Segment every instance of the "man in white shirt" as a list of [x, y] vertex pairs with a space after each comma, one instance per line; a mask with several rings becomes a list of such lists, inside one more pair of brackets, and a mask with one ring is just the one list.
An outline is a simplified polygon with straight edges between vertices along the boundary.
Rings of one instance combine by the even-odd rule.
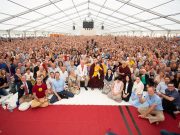
[[85, 82], [85, 86], [84, 86], [86, 90], [88, 90], [87, 87], [89, 78], [88, 75], [87, 67], [84, 63], [84, 60], [81, 60], [80, 62], [80, 66], [79, 64], [76, 71], [78, 84], [79, 88], [80, 86], [80, 82], [83, 81]]
[[66, 67], [64, 66], [62, 67], [61, 68], [60, 75], [62, 79], [66, 82], [67, 82], [68, 78], [68, 72], [66, 71]]
[[167, 75], [164, 79], [164, 81], [162, 81], [157, 85], [156, 90], [158, 92], [165, 94], [165, 90], [169, 87], [167, 85], [170, 81], [170, 79]]
[[48, 93], [51, 93], [49, 94], [53, 93], [52, 88], [52, 83], [54, 80], [55, 75], [54, 72], [50, 72], [50, 76], [48, 78], [46, 82]]
[[56, 68], [56, 64], [54, 62], [53, 64], [52, 62], [51, 67], [49, 67], [48, 71], [49, 75], [51, 72], [55, 72], [54, 73], [58, 71], [58, 68]]

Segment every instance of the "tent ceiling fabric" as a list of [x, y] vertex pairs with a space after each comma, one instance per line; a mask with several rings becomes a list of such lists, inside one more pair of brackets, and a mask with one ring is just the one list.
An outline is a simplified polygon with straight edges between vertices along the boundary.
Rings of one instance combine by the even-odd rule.
[[82, 28], [82, 22], [88, 15], [90, 12], [90, 17], [94, 20], [95, 24], [95, 28], [100, 30], [103, 23], [105, 27], [104, 32], [109, 33], [124, 31], [163, 31], [180, 30], [180, 0], [28, 0], [1, 0], [0, 9], [0, 30], [9, 30], [32, 31], [41, 31], [62, 32], [71, 33], [73, 24], [75, 24], [77, 30]]

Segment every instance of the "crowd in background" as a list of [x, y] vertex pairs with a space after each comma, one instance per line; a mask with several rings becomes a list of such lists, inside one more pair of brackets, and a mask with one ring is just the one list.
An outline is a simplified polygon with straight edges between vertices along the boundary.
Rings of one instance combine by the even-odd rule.
[[[132, 37], [120, 36], [116, 37], [112, 36], [95, 36], [91, 37], [77, 36], [63, 36], [58, 38], [42, 38], [20, 39], [16, 39], [9, 41], [0, 41], [0, 94], [5, 96], [9, 94], [18, 92], [18, 100], [17, 105], [27, 102], [32, 101], [31, 106], [32, 108], [39, 107], [45, 107], [62, 99], [63, 98], [71, 98], [77, 94], [80, 94], [82, 87], [86, 90], [90, 90], [99, 89], [110, 98], [118, 102], [124, 101], [128, 102], [137, 107], [146, 101], [149, 105], [149, 108], [142, 107], [138, 110], [141, 114], [140, 117], [149, 119], [150, 123], [164, 121], [163, 110], [165, 110], [175, 118], [175, 114], [179, 112], [180, 108], [180, 97], [179, 93], [180, 87], [180, 47], [174, 39], [167, 40], [163, 37], [158, 38], [144, 37]], [[156, 118], [150, 114], [154, 111], [157, 116]], [[53, 95], [51, 99], [48, 102], [48, 95]], [[148, 91], [146, 95], [142, 96], [144, 91]], [[10, 88], [9, 92], [5, 89]]]

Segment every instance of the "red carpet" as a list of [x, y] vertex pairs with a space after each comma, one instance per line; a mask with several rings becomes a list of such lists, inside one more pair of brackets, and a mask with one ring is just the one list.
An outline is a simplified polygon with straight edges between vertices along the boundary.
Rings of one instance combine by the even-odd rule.
[[133, 117], [135, 120], [137, 124], [140, 129], [142, 135], [160, 135], [160, 130], [165, 129], [172, 132], [180, 133], [180, 128], [178, 128], [178, 123], [180, 120], [180, 116], [179, 114], [176, 120], [175, 120], [169, 115], [165, 113], [165, 121], [160, 123], [158, 124], [160, 125], [152, 124], [150, 125], [148, 120], [143, 119], [139, 118], [138, 119], [138, 114], [137, 109], [133, 107], [129, 107], [130, 110], [133, 115]]
[[[134, 124], [131, 119], [125, 106], [121, 107], [124, 113], [122, 114], [118, 106], [64, 106], [60, 106], [50, 106], [46, 108], [34, 109], [30, 109], [25, 112], [19, 112], [17, 109], [12, 112], [5, 111], [0, 107], [0, 135], [105, 135], [107, 129], [111, 128], [113, 132], [117, 133], [119, 135], [130, 135], [126, 124], [124, 121], [123, 115], [127, 121], [131, 131], [133, 135], [138, 135], [137, 129], [135, 128]], [[148, 121], [144, 120], [138, 118], [136, 109], [132, 107], [129, 107], [131, 111], [136, 123], [140, 130], [142, 135], [158, 135], [160, 130], [160, 129], [164, 128], [169, 130], [178, 132], [179, 130], [177, 127], [177, 120], [174, 120], [168, 116], [166, 116], [166, 121], [162, 123], [158, 126], [149, 124]]]

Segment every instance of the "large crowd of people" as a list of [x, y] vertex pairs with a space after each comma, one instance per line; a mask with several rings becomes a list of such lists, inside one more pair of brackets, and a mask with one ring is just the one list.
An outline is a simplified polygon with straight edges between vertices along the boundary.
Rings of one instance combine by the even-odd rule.
[[[86, 90], [92, 90], [97, 89], [99, 90], [108, 97], [117, 102], [121, 102], [123, 100], [130, 103], [138, 108], [140, 118], [148, 119], [150, 123], [157, 123], [165, 120], [163, 110], [169, 113], [174, 119], [180, 110], [180, 56], [180, 47], [175, 40], [171, 39], [166, 40], [164, 37], [155, 38], [149, 37], [134, 37], [120, 36], [116, 37], [112, 36], [95, 36], [91, 37], [79, 36], [61, 36], [63, 37], [54, 38], [50, 37], [44, 38], [16, 39], [9, 41], [0, 41], [0, 95], [6, 96], [10, 93], [18, 93], [18, 98], [17, 105], [19, 106], [25, 102], [31, 102], [31, 108], [46, 107], [64, 98], [72, 98], [78, 94], [81, 94], [82, 86]], [[149, 105], [145, 107], [140, 107], [145, 101]], [[53, 95], [49, 101], [48, 99], [49, 95]], [[9, 93], [7, 90], [9, 88]]]

